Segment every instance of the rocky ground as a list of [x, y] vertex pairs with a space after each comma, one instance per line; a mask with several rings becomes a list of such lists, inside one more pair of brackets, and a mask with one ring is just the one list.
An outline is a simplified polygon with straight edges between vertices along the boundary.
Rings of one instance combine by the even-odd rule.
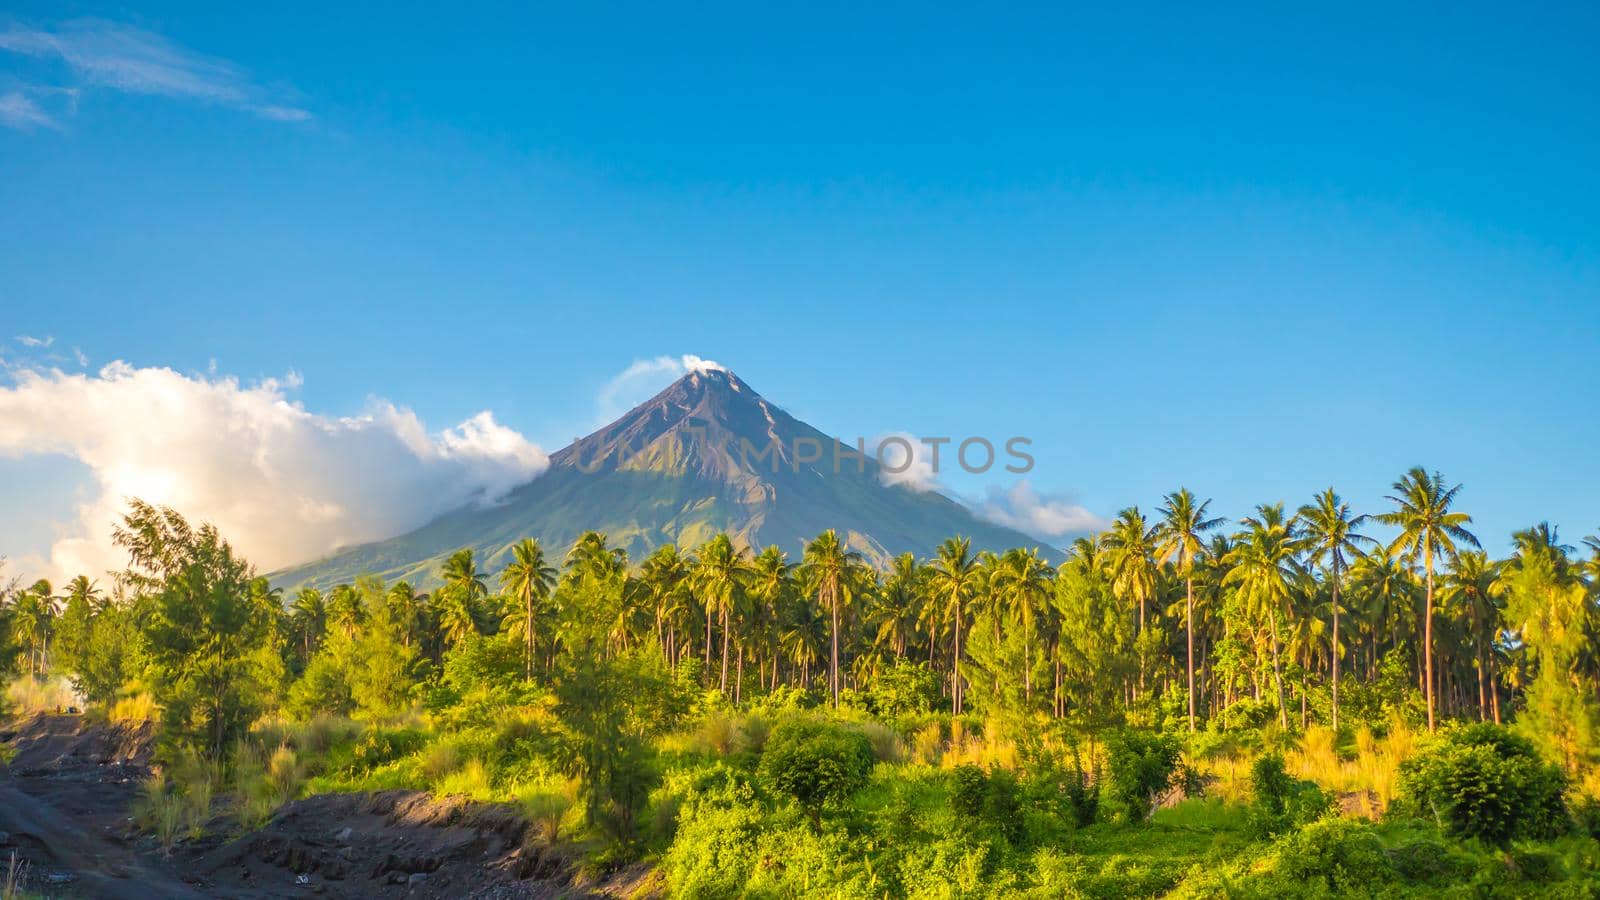
[[569, 860], [527, 838], [527, 824], [511, 808], [400, 790], [375, 793], [314, 796], [285, 805], [261, 830], [235, 836], [221, 817], [210, 837], [181, 843], [167, 854], [135, 828], [130, 811], [151, 768], [152, 729], [90, 724], [80, 716], [35, 716], [0, 728], [0, 740], [11, 748], [11, 760], [0, 769], [0, 879], [13, 856], [29, 891], [51, 897], [150, 898], [322, 896], [344, 898], [389, 897], [553, 898], [627, 894], [640, 873], [625, 873], [604, 886], [577, 887]]

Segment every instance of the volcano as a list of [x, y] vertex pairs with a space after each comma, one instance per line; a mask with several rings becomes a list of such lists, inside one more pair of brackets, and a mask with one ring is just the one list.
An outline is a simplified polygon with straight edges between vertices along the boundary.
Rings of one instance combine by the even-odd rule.
[[512, 543], [534, 536], [558, 560], [583, 532], [596, 529], [637, 562], [659, 545], [672, 543], [687, 551], [721, 531], [753, 550], [776, 544], [797, 561], [806, 542], [830, 527], [869, 560], [880, 563], [904, 551], [927, 557], [946, 537], [968, 536], [975, 550], [1039, 546], [1049, 558], [1060, 555], [1035, 538], [977, 518], [967, 507], [939, 493], [885, 482], [883, 469], [870, 452], [857, 456], [859, 443], [838, 441], [771, 404], [730, 371], [709, 367], [692, 371], [616, 421], [553, 454], [547, 471], [492, 505], [468, 504], [402, 536], [338, 551], [328, 558], [271, 575], [274, 585], [292, 589], [304, 585], [324, 588], [369, 573], [422, 586], [435, 584], [441, 560], [460, 547], [473, 547], [484, 570], [494, 572], [507, 563]]

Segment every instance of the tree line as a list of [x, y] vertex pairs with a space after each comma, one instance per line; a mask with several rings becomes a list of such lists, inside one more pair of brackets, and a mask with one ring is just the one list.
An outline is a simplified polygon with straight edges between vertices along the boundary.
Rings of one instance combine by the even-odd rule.
[[[1104, 532], [1075, 540], [1058, 566], [1036, 548], [976, 552], [965, 538], [951, 537], [926, 559], [906, 553], [875, 567], [831, 530], [806, 543], [797, 560], [775, 546], [753, 551], [721, 533], [690, 551], [666, 544], [636, 563], [597, 532], [586, 533], [557, 560], [533, 538], [514, 543], [504, 570], [486, 573], [471, 548], [445, 558], [431, 592], [367, 576], [325, 591], [305, 587], [288, 597], [254, 572], [211, 527], [192, 528], [179, 514], [135, 501], [115, 533], [131, 564], [105, 587], [82, 575], [57, 592], [48, 582], [11, 586], [0, 604], [0, 665], [31, 674], [63, 671], [93, 702], [111, 702], [132, 683], [150, 688], [174, 729], [218, 750], [262, 710], [393, 713], [448, 677], [450, 660], [486, 643], [514, 656], [524, 682], [544, 684], [579, 655], [604, 660], [650, 652], [674, 673], [739, 703], [754, 693], [808, 689], [833, 704], [875, 702], [899, 690], [952, 713], [1052, 717], [1089, 725], [1128, 722], [1195, 728], [1274, 722], [1281, 728], [1410, 713], [1433, 729], [1441, 718], [1532, 719], [1554, 753], [1574, 767], [1592, 757], [1600, 716], [1600, 538], [1586, 537], [1580, 553], [1545, 522], [1515, 533], [1506, 559], [1490, 558], [1457, 505], [1461, 487], [1418, 467], [1395, 482], [1384, 509], [1358, 515], [1331, 487], [1297, 508], [1265, 503], [1235, 524], [1209, 514], [1210, 504], [1183, 488], [1168, 494], [1154, 512], [1125, 508]], [[1367, 534], [1376, 524], [1395, 533], [1387, 542]]]

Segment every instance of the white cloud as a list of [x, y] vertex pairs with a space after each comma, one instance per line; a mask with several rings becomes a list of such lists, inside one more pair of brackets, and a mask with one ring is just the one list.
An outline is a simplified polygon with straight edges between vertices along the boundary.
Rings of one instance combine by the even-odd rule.
[[63, 23], [50, 31], [16, 25], [0, 35], [0, 49], [31, 57], [62, 60], [78, 83], [90, 87], [204, 102], [248, 111], [274, 121], [303, 121], [312, 117], [307, 110], [284, 104], [229, 61], [197, 53], [153, 32], [104, 20], [86, 19]]
[[1103, 530], [1110, 524], [1107, 520], [1094, 514], [1068, 497], [1041, 495], [1025, 479], [1006, 490], [990, 487], [985, 501], [975, 506], [976, 513], [983, 518], [1045, 540], [1051, 540]]
[[19, 335], [14, 339], [21, 345], [32, 348], [49, 348], [54, 342], [54, 335], [48, 335], [42, 338], [29, 335]]
[[90, 362], [86, 354], [78, 347], [74, 346], [72, 350], [75, 360], [80, 367], [87, 367]]
[[545, 452], [483, 412], [442, 433], [430, 434], [414, 412], [377, 400], [361, 415], [339, 418], [310, 412], [286, 396], [299, 376], [246, 386], [233, 379], [181, 374], [167, 368], [138, 368], [116, 361], [92, 375], [28, 369], [14, 371], [15, 386], [0, 388], [0, 457], [59, 453], [86, 464], [98, 488], [52, 545], [45, 575], [57, 577], [119, 569], [125, 560], [110, 544], [110, 526], [130, 496], [173, 507], [192, 519], [212, 522], [263, 571], [315, 558], [339, 546], [381, 539], [419, 526], [437, 515], [477, 499], [489, 503], [542, 472], [549, 465]]
[[14, 90], [0, 95], [0, 125], [24, 131], [30, 131], [37, 127], [54, 128], [59, 127], [55, 119], [43, 110], [23, 92]]
[[921, 492], [933, 491], [940, 489], [933, 460], [932, 448], [911, 434], [904, 432], [894, 432], [880, 436], [868, 447], [874, 457], [881, 465], [879, 481], [887, 485], [903, 485]]
[[636, 360], [602, 387], [597, 399], [597, 424], [602, 425], [610, 423], [672, 382], [690, 372], [728, 371], [721, 364], [690, 354], [675, 357], [663, 355], [649, 359]]

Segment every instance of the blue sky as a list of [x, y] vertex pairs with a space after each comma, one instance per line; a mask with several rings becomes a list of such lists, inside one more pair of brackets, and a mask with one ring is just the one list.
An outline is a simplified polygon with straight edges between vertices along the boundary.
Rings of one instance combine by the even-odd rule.
[[[286, 396], [320, 415], [353, 416], [382, 396], [441, 430], [482, 411], [550, 451], [595, 422], [597, 393], [632, 362], [665, 354], [714, 358], [799, 416], [834, 434], [1028, 435], [1038, 458], [1031, 485], [1105, 517], [1185, 483], [1235, 518], [1263, 499], [1299, 502], [1329, 483], [1369, 510], [1404, 469], [1420, 461], [1467, 485], [1461, 501], [1496, 551], [1511, 530], [1548, 517], [1571, 540], [1600, 528], [1600, 480], [1593, 476], [1600, 335], [1600, 9], [1466, 6], [1203, 9], [1148, 5], [1113, 16], [1077, 12], [981, 17], [899, 6], [869, 17], [842, 5], [775, 14], [746, 5], [436, 14], [382, 5], [330, 17], [325, 6], [19, 4], [0, 26], [0, 316], [7, 364], [85, 372], [113, 361], [244, 381], [299, 374]], [[0, 460], [0, 506], [31, 511], [0, 530], [0, 553], [19, 558], [49, 546], [93, 482], [84, 466], [11, 448]], [[948, 487], [973, 497], [1005, 482], [953, 477]]]

